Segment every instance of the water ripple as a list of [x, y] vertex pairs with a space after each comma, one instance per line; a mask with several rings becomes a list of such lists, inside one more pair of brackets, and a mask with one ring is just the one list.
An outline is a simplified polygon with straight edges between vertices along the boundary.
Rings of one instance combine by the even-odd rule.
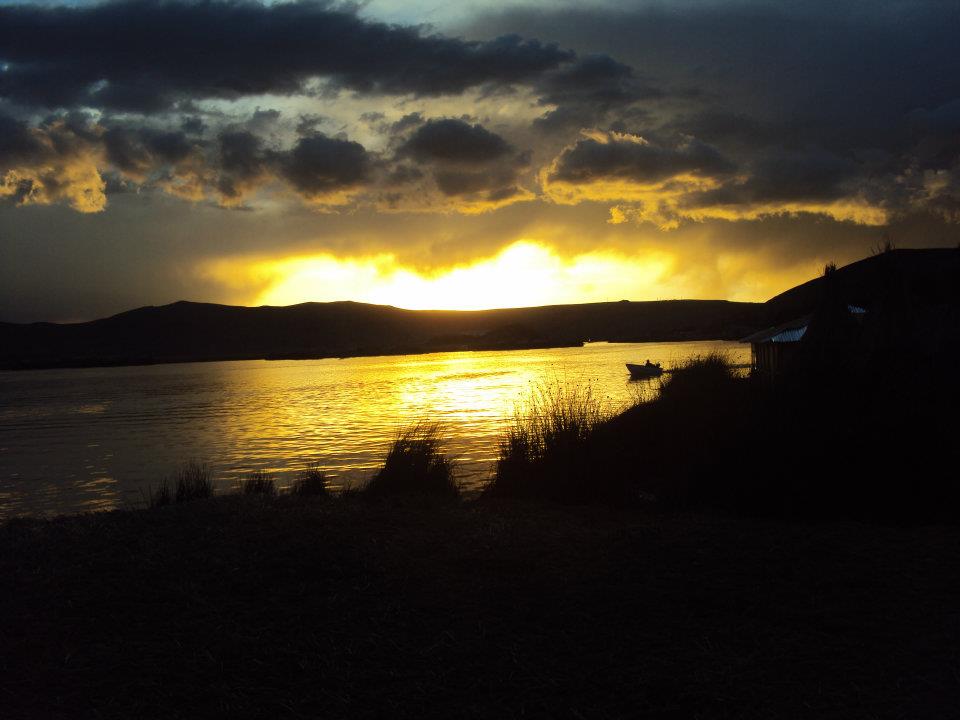
[[278, 362], [256, 361], [0, 373], [0, 516], [22, 513], [55, 513], [119, 507], [139, 499], [148, 487], [174, 472], [180, 463], [193, 458], [211, 463], [221, 487], [229, 487], [250, 470], [263, 469], [285, 484], [301, 469], [317, 462], [341, 484], [361, 484], [374, 471], [390, 442], [403, 427], [418, 421], [441, 421], [447, 429], [447, 452], [454, 458], [465, 487], [477, 489], [489, 475], [496, 453], [496, 442], [518, 406], [539, 382], [590, 383], [594, 393], [618, 408], [631, 402], [637, 389], [626, 382], [625, 362], [649, 359], [669, 365], [718, 347], [732, 352], [734, 361], [745, 361], [745, 348], [735, 343], [713, 343], [597, 344], [579, 348]]

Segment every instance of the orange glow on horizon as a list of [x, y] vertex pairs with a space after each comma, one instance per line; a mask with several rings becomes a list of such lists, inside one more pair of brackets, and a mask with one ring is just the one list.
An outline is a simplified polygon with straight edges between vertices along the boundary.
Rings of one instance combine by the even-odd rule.
[[474, 310], [618, 299], [645, 292], [649, 285], [657, 283], [669, 269], [670, 259], [664, 256], [631, 262], [609, 254], [584, 255], [565, 261], [544, 246], [530, 241], [520, 241], [509, 246], [494, 257], [470, 265], [454, 267], [430, 277], [398, 265], [392, 256], [355, 260], [339, 260], [331, 257], [303, 258], [281, 261], [276, 266], [279, 280], [258, 297], [257, 304], [285, 305], [316, 298], [318, 293], [329, 296], [336, 287], [334, 296], [411, 309]]
[[545, 243], [524, 238], [509, 245], [493, 256], [427, 273], [403, 264], [392, 253], [341, 258], [328, 253], [280, 258], [226, 258], [206, 262], [197, 273], [229, 290], [230, 301], [237, 304], [285, 306], [305, 302], [356, 301], [416, 310], [473, 310], [626, 300], [711, 299], [761, 302], [786, 289], [817, 275], [822, 264], [819, 260], [782, 267], [761, 269], [756, 257], [748, 253], [713, 253], [710, 263], [690, 262], [678, 250], [650, 248], [634, 255], [611, 252], [595, 252], [564, 256]]
[[679, 296], [686, 289], [671, 278], [675, 259], [664, 251], [651, 251], [635, 258], [609, 253], [590, 253], [564, 259], [542, 243], [523, 239], [510, 245], [494, 256], [468, 265], [455, 266], [433, 274], [424, 274], [400, 264], [392, 254], [352, 258], [339, 258], [328, 254], [259, 261], [224, 260], [208, 263], [200, 272], [239, 292], [252, 286], [262, 288], [251, 302], [256, 305], [287, 305], [310, 301], [352, 300], [411, 309], [473, 310], [629, 299], [653, 299]]

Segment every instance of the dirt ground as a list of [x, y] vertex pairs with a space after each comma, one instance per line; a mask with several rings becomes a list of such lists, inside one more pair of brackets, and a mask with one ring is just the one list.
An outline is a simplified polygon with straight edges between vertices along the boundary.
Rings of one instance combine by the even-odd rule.
[[960, 712], [960, 535], [958, 527], [893, 528], [858, 524], [794, 524], [710, 515], [674, 515], [514, 503], [437, 504], [414, 501], [372, 503], [358, 498], [309, 500], [225, 497], [156, 509], [38, 520], [15, 520], [0, 528], [0, 715], [4, 718], [510, 718], [947, 718]]

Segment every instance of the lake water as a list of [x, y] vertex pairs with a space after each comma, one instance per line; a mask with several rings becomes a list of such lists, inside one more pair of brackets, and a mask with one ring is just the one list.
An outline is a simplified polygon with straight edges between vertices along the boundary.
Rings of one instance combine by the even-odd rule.
[[141, 503], [144, 491], [190, 459], [208, 463], [214, 471], [218, 489], [228, 489], [247, 473], [262, 469], [284, 486], [302, 469], [316, 462], [332, 476], [334, 485], [362, 484], [378, 465], [396, 432], [418, 421], [439, 421], [446, 427], [448, 454], [456, 459], [464, 489], [478, 490], [489, 476], [497, 451], [497, 438], [535, 388], [543, 383], [586, 385], [612, 409], [628, 406], [651, 383], [629, 383], [624, 362], [660, 361], [666, 369], [687, 358], [720, 348], [736, 363], [749, 362], [749, 348], [734, 342], [707, 342], [622, 344], [593, 343], [583, 347], [517, 351], [470, 352], [322, 360], [213, 362], [132, 367], [0, 372], [0, 517], [26, 513], [56, 513], [119, 508]]

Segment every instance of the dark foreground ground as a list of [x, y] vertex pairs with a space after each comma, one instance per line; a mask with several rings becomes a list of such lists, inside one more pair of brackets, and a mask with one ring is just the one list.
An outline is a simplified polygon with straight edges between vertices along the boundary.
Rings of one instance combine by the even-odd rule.
[[555, 506], [375, 504], [359, 499], [302, 501], [232, 497], [181, 504], [155, 510], [13, 522], [0, 529], [0, 714], [3, 718], [408, 717], [945, 718], [960, 713], [960, 527], [891, 528], [848, 523], [811, 525], [707, 516], [672, 516]]

